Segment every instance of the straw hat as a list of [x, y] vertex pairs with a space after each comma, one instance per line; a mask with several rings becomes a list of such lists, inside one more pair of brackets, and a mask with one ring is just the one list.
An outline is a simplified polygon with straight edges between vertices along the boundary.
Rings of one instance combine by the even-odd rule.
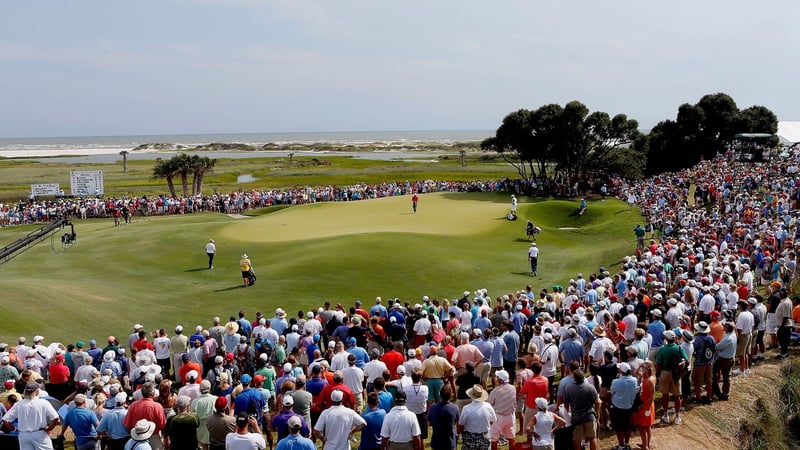
[[592, 331], [595, 336], [600, 337], [605, 337], [606, 335], [605, 326], [601, 324], [600, 324], [596, 326], [595, 326]]
[[481, 386], [476, 384], [471, 388], [467, 390], [467, 394], [472, 400], [479, 401], [486, 401], [488, 398], [488, 394]]
[[224, 332], [228, 334], [233, 334], [239, 331], [239, 327], [238, 323], [232, 321], [227, 323], [226, 324], [224, 328]]
[[154, 423], [145, 419], [142, 419], [137, 422], [135, 426], [130, 432], [131, 438], [136, 441], [143, 441], [148, 439], [152, 436], [155, 431], [156, 427]]

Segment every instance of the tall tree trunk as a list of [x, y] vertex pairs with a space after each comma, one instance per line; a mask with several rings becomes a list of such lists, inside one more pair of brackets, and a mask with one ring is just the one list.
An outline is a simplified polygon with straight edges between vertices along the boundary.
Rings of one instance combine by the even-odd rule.
[[175, 198], [176, 196], [174, 184], [173, 176], [169, 175], [166, 177], [167, 181], [168, 187], [171, 197]]
[[181, 174], [181, 179], [183, 194], [184, 197], [188, 197], [188, 175], [187, 171], [181, 171], [180, 176]]
[[197, 184], [197, 193], [198, 195], [202, 195], [202, 187], [204, 178], [204, 174], [201, 170], [201, 172], [198, 172], [196, 180]]

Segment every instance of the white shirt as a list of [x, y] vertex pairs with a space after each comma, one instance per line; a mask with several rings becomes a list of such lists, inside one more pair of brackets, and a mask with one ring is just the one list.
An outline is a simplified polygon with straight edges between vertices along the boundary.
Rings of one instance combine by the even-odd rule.
[[491, 426], [497, 419], [494, 409], [487, 402], [473, 401], [463, 408], [459, 421], [460, 425], [464, 426], [464, 430], [471, 433], [479, 433], [483, 434], [488, 432]]
[[304, 325], [304, 332], [312, 335], [319, 334], [322, 330], [322, 325], [320, 321], [316, 319], [308, 319]]
[[18, 419], [18, 424], [17, 428], [22, 432], [34, 432], [46, 427], [52, 420], [59, 418], [58, 414], [54, 408], [48, 401], [37, 398], [21, 400], [12, 407], [2, 419], [10, 423]]
[[314, 427], [314, 429], [320, 432], [326, 439], [322, 449], [327, 450], [350, 450], [349, 435], [353, 427], [361, 425], [366, 425], [366, 421], [357, 413], [353, 410], [340, 405], [336, 405], [323, 411]]
[[414, 436], [420, 436], [421, 430], [415, 414], [409, 411], [407, 407], [403, 405], [394, 407], [385, 415], [381, 430], [381, 436], [387, 438], [390, 442], [404, 443], [411, 442]]
[[263, 436], [258, 433], [249, 433], [244, 435], [233, 432], [226, 436], [225, 446], [226, 450], [262, 450], [266, 448], [266, 443]]
[[153, 344], [155, 350], [156, 358], [161, 360], [165, 359], [169, 359], [170, 355], [171, 341], [168, 337], [159, 337], [154, 339]]
[[752, 332], [754, 325], [754, 318], [753, 314], [749, 311], [743, 311], [739, 313], [736, 325], [737, 330], [739, 330], [741, 334], [748, 334]]
[[609, 347], [616, 348], [612, 341], [606, 337], [600, 337], [595, 339], [592, 343], [591, 348], [589, 354], [593, 361], [601, 364], [604, 360], [604, 353]]
[[215, 244], [210, 242], [206, 244], [205, 249], [206, 253], [209, 254], [215, 254], [216, 250]]
[[338, 370], [342, 370], [348, 366], [347, 360], [349, 353], [344, 351], [337, 353], [333, 356], [331, 361], [329, 370], [333, 372]]
[[539, 250], [538, 247], [532, 246], [529, 249], [529, 257], [533, 258], [537, 258], [539, 254]]
[[558, 355], [559, 355], [558, 346], [552, 343], [545, 343], [541, 353], [542, 368], [541, 375], [545, 377], [553, 376], [557, 373]]
[[404, 391], [407, 397], [407, 401], [406, 405], [409, 410], [415, 414], [420, 414], [425, 412], [427, 408], [428, 388], [426, 384], [413, 384], [404, 387]]
[[701, 299], [699, 303], [699, 308], [703, 313], [708, 314], [715, 308], [716, 304], [714, 297], [709, 294], [705, 294]]
[[414, 332], [418, 335], [426, 336], [431, 330], [432, 325], [430, 321], [427, 317], [422, 317], [415, 322], [414, 327]]
[[376, 359], [369, 362], [364, 366], [363, 371], [367, 379], [367, 383], [372, 382], [379, 377], [382, 377], [385, 370], [387, 370], [387, 367], [385, 363], [381, 361]]
[[342, 371], [343, 379], [343, 383], [351, 389], [354, 395], [358, 396], [364, 389], [363, 386], [364, 375], [363, 370], [354, 365], [346, 367]]

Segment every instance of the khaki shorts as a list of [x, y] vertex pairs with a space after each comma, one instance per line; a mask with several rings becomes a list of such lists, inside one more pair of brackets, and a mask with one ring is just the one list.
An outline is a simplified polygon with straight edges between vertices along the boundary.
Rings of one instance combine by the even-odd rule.
[[573, 426], [573, 441], [577, 441], [585, 439], [594, 439], [596, 436], [596, 423], [592, 421]]
[[751, 334], [749, 333], [747, 334], [742, 334], [737, 337], [736, 356], [738, 357], [743, 356], [750, 353], [750, 340]]
[[663, 370], [661, 374], [660, 379], [659, 389], [663, 395], [673, 394], [674, 395], [681, 395], [681, 384], [680, 380], [674, 382], [671, 371]]
[[491, 365], [487, 362], [486, 363], [482, 363], [478, 365], [475, 369], [474, 374], [479, 377], [482, 383], [486, 383], [491, 369]]

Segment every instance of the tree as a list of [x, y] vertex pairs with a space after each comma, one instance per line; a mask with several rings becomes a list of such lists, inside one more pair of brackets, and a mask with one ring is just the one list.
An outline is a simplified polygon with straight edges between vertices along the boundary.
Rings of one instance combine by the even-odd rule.
[[197, 195], [202, 193], [202, 187], [205, 173], [213, 170], [217, 160], [206, 157], [201, 157], [193, 154], [190, 160], [190, 165], [192, 169], [193, 176], [192, 191], [192, 195]]
[[507, 115], [493, 137], [485, 139], [481, 144], [481, 149], [494, 151], [500, 154], [504, 160], [515, 168], [523, 180], [528, 181], [534, 173], [531, 156], [533, 147], [533, 138], [531, 122], [531, 112], [525, 109], [521, 109]]
[[[765, 106], [752, 106], [743, 110], [739, 110], [734, 100], [725, 93], [704, 95], [695, 105], [686, 103], [679, 106], [675, 121], [668, 120], [660, 122], [651, 130], [648, 142], [646, 173], [653, 174], [666, 170], [672, 171], [679, 170], [694, 165], [702, 158], [710, 159], [729, 148], [737, 133], [766, 133], [775, 134], [777, 130], [777, 117]], [[776, 137], [772, 143], [778, 142]]]
[[166, 178], [167, 184], [171, 197], [176, 197], [176, 194], [174, 184], [174, 177], [178, 172], [173, 162], [174, 158], [167, 160], [157, 159], [153, 171], [153, 178]]

